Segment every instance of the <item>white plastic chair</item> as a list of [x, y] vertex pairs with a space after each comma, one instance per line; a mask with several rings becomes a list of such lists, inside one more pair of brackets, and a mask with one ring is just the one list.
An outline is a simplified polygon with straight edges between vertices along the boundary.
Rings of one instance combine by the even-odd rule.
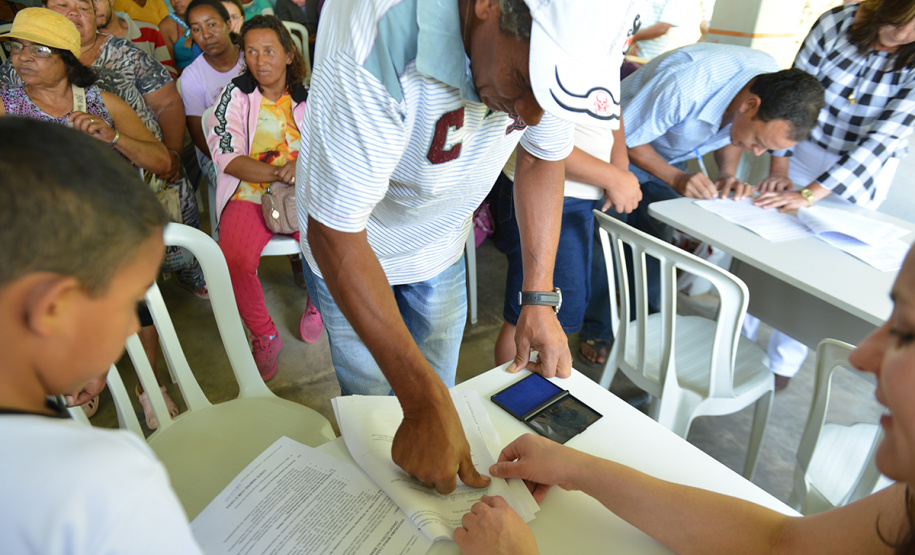
[[[744, 283], [730, 273], [703, 260], [595, 210], [606, 261], [616, 261], [606, 266], [611, 296], [611, 316], [615, 339], [600, 379], [601, 386], [608, 388], [618, 368], [634, 383], [653, 397], [649, 411], [650, 416], [682, 437], [687, 437], [692, 422], [696, 417], [730, 414], [756, 403], [754, 417], [743, 475], [748, 479], [752, 476], [768, 418], [774, 391], [774, 380], [764, 351], [739, 333], [748, 302], [748, 292]], [[716, 320], [677, 314], [676, 292], [677, 274], [681, 270], [709, 280], [720, 295], [720, 306]], [[661, 286], [660, 312], [649, 315], [646, 280], [646, 255], [660, 261]], [[630, 296], [624, 245], [631, 246], [636, 294], [635, 319], [630, 322]], [[619, 286], [619, 300], [614, 299], [617, 282]]]
[[851, 367], [848, 363], [848, 356], [855, 347], [846, 343], [832, 339], [825, 339], [818, 346], [813, 400], [797, 453], [793, 489], [788, 503], [804, 514], [815, 514], [853, 502], [889, 485], [893, 482], [879, 473], [874, 460], [877, 448], [884, 437], [879, 425], [871, 423], [858, 423], [848, 426], [835, 423], [825, 423], [833, 377], [838, 369], [845, 368], [852, 374], [873, 384], [874, 376]]
[[307, 69], [305, 82], [309, 83], [311, 74], [310, 57], [310, 49], [309, 34], [307, 28], [298, 23], [289, 21], [283, 21], [284, 26], [286, 27], [300, 52], [303, 56], [306, 64]]
[[[173, 419], [168, 412], [154, 374], [138, 337], [132, 335], [127, 342], [127, 350], [159, 423], [159, 428], [149, 436], [148, 443], [168, 470], [172, 484], [191, 520], [248, 464], [279, 437], [287, 436], [307, 445], [316, 446], [333, 439], [335, 435], [328, 420], [312, 409], [278, 397], [266, 386], [259, 374], [249, 347], [238, 311], [225, 260], [218, 245], [203, 232], [180, 224], [169, 224], [165, 231], [165, 244], [186, 247], [201, 264], [207, 281], [213, 312], [224, 348], [239, 388], [238, 398], [212, 405], [199, 386], [181, 347], [176, 331], [158, 287], [154, 284], [146, 293], [146, 300], [159, 334], [163, 353], [188, 408]], [[143, 435], [129, 395], [115, 370], [108, 375], [108, 383], [117, 408], [120, 426]], [[70, 411], [78, 420], [87, 421], [79, 408]]]

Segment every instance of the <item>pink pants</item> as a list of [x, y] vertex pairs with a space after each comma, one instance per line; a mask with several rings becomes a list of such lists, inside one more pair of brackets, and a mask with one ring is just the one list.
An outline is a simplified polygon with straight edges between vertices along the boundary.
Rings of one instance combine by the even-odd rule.
[[[261, 253], [273, 234], [266, 226], [260, 204], [244, 201], [230, 200], [221, 214], [219, 229], [219, 244], [226, 258], [239, 312], [243, 321], [254, 336], [269, 336], [277, 333], [275, 326], [266, 308], [263, 291], [257, 272]], [[300, 233], [296, 232], [292, 235], [298, 242]]]

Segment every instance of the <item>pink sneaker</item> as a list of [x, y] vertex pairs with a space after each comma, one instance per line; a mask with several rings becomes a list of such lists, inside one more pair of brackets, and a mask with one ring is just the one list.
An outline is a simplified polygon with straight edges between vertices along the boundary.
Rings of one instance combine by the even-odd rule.
[[278, 355], [282, 347], [282, 339], [277, 333], [272, 339], [268, 336], [254, 336], [252, 339], [252, 349], [256, 365], [263, 380], [268, 381], [276, 374], [277, 368], [277, 361]]
[[300, 322], [300, 335], [303, 341], [307, 343], [313, 343], [320, 337], [323, 329], [323, 322], [321, 316], [309, 297], [305, 311]]

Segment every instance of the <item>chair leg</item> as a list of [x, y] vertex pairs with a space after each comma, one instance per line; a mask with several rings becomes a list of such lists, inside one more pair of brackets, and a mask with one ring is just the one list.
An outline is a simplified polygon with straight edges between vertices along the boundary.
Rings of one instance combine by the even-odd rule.
[[612, 353], [608, 353], [606, 362], [598, 382], [603, 388], [609, 390], [610, 385], [611, 385], [617, 371], [617, 368], [615, 364], [615, 358], [610, 358]]
[[652, 410], [657, 412], [652, 417], [659, 423], [681, 437], [685, 439], [688, 433], [691, 423], [691, 419], [688, 415], [693, 412], [682, 405], [688, 401], [683, 398], [675, 391], [662, 392], [662, 397], [653, 402]]
[[763, 440], [774, 395], [774, 391], [769, 391], [758, 399], [755, 405], [754, 415], [746, 460], [743, 475], [747, 480], [751, 479], [755, 468], [761, 444]]

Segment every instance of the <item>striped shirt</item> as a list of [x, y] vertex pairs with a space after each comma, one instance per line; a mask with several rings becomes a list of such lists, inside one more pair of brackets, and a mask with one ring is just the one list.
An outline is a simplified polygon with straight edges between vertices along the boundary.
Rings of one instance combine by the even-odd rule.
[[414, 0], [339, 0], [326, 4], [321, 17], [312, 81], [303, 124], [297, 194], [304, 252], [312, 270], [319, 271], [306, 241], [307, 216], [335, 230], [354, 233], [364, 231], [391, 284], [413, 283], [434, 277], [461, 257], [472, 214], [488, 193], [507, 159], [519, 141], [530, 153], [545, 160], [562, 160], [571, 152], [573, 125], [546, 114], [538, 126], [527, 128], [507, 114], [488, 109], [477, 97], [463, 46], [456, 1]]
[[824, 85], [826, 105], [809, 139], [826, 150], [841, 156], [835, 166], [818, 177], [815, 181], [848, 201], [866, 206], [878, 205], [886, 196], [886, 190], [876, 191], [875, 178], [890, 157], [904, 157], [915, 120], [915, 71], [908, 69], [893, 71], [894, 58], [888, 53], [872, 50], [863, 55], [849, 42], [847, 34], [853, 22], [858, 5], [850, 4], [829, 10], [820, 17], [807, 36], [794, 62], [794, 66], [814, 75]]
[[623, 110], [626, 132], [626, 143], [630, 148], [650, 143], [657, 153], [670, 164], [676, 164], [695, 157], [695, 147], [703, 154], [730, 144], [730, 124], [721, 126], [724, 113], [736, 94], [756, 75], [778, 71], [779, 67], [772, 57], [760, 51], [740, 46], [719, 44], [699, 43], [662, 54], [626, 78], [621, 85]]
[[126, 22], [128, 27], [125, 38], [130, 41], [140, 49], [155, 59], [168, 70], [173, 79], [177, 78], [177, 73], [175, 69], [174, 63], [169, 53], [163, 37], [157, 26], [141, 21], [135, 21], [129, 17], [126, 13], [120, 12], [115, 12], [115, 16]]

